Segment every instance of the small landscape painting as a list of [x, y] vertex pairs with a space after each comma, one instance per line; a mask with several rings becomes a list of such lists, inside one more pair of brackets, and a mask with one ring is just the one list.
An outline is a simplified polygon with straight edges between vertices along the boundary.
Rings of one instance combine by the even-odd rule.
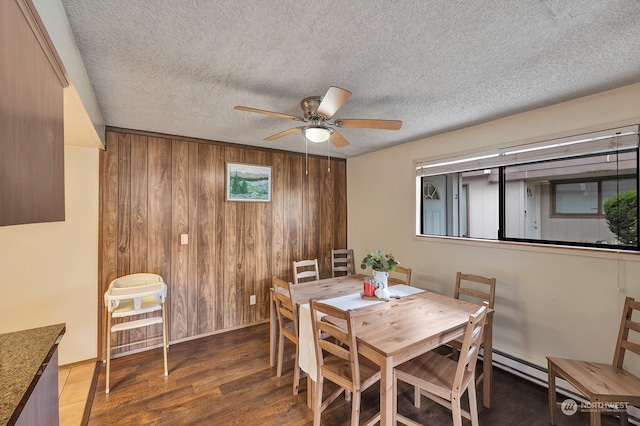
[[271, 202], [271, 167], [236, 163], [227, 163], [227, 176], [226, 183], [227, 189], [226, 193], [228, 201], [246, 201]]

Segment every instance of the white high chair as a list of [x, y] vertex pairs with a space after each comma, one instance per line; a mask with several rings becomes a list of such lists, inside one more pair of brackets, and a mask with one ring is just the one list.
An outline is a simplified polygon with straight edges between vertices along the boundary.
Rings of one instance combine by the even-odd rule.
[[[145, 327], [156, 324], [162, 324], [162, 341], [164, 360], [164, 375], [168, 376], [167, 357], [167, 327], [164, 303], [167, 295], [167, 286], [160, 275], [148, 273], [135, 273], [118, 278], [112, 281], [104, 296], [105, 305], [107, 309], [106, 344], [106, 394], [110, 392], [110, 359], [112, 350], [136, 344], [149, 342], [160, 338], [160, 336], [111, 347], [111, 335], [116, 332]], [[112, 318], [121, 318], [154, 312], [161, 309], [161, 316], [153, 316], [141, 319], [122, 322], [112, 325]]]

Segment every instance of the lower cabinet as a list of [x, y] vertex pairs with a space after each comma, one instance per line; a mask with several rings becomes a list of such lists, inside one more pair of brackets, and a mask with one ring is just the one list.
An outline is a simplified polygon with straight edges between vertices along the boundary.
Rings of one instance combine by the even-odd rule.
[[44, 364], [38, 373], [40, 376], [35, 388], [17, 420], [15, 424], [19, 426], [59, 426], [58, 385], [58, 350], [56, 346], [56, 349], [50, 360], [46, 365]]

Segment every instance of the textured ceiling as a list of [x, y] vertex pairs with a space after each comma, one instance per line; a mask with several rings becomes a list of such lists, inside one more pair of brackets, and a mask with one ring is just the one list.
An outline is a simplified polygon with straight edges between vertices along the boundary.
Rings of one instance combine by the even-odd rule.
[[[298, 132], [269, 143], [263, 138], [301, 124], [294, 121], [232, 109], [238, 105], [302, 116], [299, 102], [305, 97], [324, 94], [330, 86], [339, 86], [354, 93], [333, 118], [402, 119], [402, 130], [339, 129], [351, 145], [331, 151], [331, 155], [344, 158], [640, 81], [640, 0], [476, 0], [467, 2], [444, 0], [365, 1], [205, 0], [62, 0], [107, 126], [111, 126], [304, 152], [305, 138]], [[309, 145], [309, 153], [327, 154], [327, 144]]]

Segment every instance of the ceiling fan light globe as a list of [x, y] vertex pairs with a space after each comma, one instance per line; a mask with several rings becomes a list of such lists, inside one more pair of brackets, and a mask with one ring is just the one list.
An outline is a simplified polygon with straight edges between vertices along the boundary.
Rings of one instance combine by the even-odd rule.
[[311, 142], [318, 143], [326, 142], [331, 137], [331, 132], [329, 129], [321, 127], [310, 127], [305, 129], [304, 128], [304, 133], [307, 140]]

